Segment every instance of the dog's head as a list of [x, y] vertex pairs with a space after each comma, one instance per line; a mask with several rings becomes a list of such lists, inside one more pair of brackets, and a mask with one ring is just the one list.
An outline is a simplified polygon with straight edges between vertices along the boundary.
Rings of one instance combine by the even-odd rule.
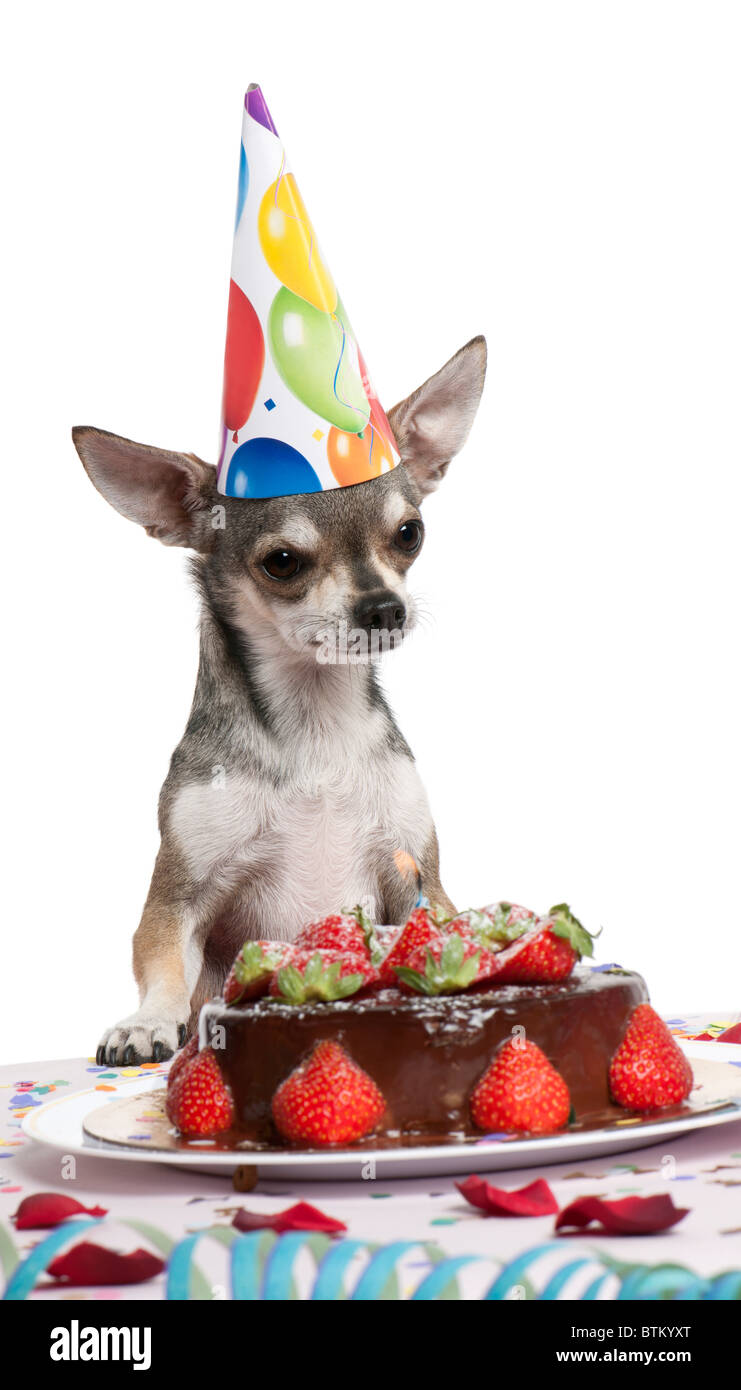
[[486, 364], [486, 341], [478, 336], [389, 415], [403, 464], [373, 481], [312, 494], [256, 500], [227, 499], [216, 492], [216, 469], [193, 456], [147, 447], [91, 427], [76, 427], [72, 437], [90, 479], [110, 504], [165, 544], [189, 547], [204, 557], [203, 576], [211, 603], [246, 633], [282, 642], [300, 659], [361, 661], [396, 643], [414, 622], [414, 608], [407, 592], [407, 573], [423, 545], [424, 533], [419, 504], [437, 485], [469, 434], [483, 388]]

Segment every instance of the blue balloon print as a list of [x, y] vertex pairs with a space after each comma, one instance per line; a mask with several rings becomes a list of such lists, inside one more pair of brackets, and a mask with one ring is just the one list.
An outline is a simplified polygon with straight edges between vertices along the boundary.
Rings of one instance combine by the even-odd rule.
[[249, 183], [249, 171], [245, 149], [242, 143], [240, 149], [237, 208], [235, 223], [235, 230], [239, 223], [246, 199]]
[[235, 452], [230, 461], [225, 482], [225, 495], [240, 498], [266, 498], [318, 492], [322, 490], [320, 481], [313, 467], [301, 453], [282, 441], [267, 437], [260, 437], [243, 442]]

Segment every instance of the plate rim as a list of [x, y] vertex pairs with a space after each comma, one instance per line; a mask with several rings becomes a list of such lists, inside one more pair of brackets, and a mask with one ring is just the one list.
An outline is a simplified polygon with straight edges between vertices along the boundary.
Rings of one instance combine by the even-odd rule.
[[[163, 1075], [125, 1078], [111, 1093], [101, 1094], [94, 1085], [48, 1099], [24, 1117], [21, 1127], [26, 1136], [51, 1149], [63, 1148], [79, 1156], [98, 1157], [120, 1161], [148, 1162], [168, 1166], [219, 1170], [244, 1165], [266, 1169], [296, 1165], [297, 1169], [361, 1167], [367, 1163], [412, 1165], [416, 1162], [423, 1171], [426, 1163], [452, 1160], [455, 1154], [485, 1158], [511, 1153], [513, 1162], [506, 1167], [517, 1169], [520, 1155], [533, 1151], [534, 1142], [544, 1154], [542, 1163], [558, 1163], [560, 1152], [567, 1163], [571, 1149], [593, 1143], [597, 1149], [609, 1147], [618, 1136], [628, 1138], [632, 1126], [565, 1133], [503, 1142], [483, 1140], [466, 1145], [438, 1145], [375, 1149], [331, 1150], [311, 1152], [291, 1151], [210, 1150], [206, 1147], [183, 1150], [140, 1149], [103, 1140], [85, 1144], [81, 1120], [79, 1139], [62, 1143], [36, 1129], [39, 1120], [55, 1107], [61, 1107], [88, 1096], [101, 1096], [98, 1109], [125, 1091], [135, 1094], [161, 1089], [167, 1078]], [[741, 1102], [718, 1110], [691, 1114], [645, 1124], [634, 1132], [641, 1137], [641, 1148], [659, 1140], [741, 1119]], [[724, 1065], [728, 1048], [737, 1045], [706, 1042], [683, 1048], [687, 1055]]]

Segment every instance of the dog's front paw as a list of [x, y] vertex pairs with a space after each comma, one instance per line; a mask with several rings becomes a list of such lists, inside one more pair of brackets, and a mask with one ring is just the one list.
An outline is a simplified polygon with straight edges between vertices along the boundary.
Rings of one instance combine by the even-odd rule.
[[135, 1014], [121, 1021], [105, 1033], [97, 1049], [96, 1062], [100, 1065], [122, 1066], [135, 1065], [147, 1062], [161, 1062], [170, 1058], [178, 1047], [184, 1044], [187, 1024], [167, 1019], [160, 1019]]

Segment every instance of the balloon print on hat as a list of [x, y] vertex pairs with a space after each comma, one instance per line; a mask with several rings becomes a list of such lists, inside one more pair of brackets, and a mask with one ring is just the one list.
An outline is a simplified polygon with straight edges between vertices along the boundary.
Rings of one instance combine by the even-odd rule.
[[258, 234], [265, 259], [282, 284], [319, 310], [332, 314], [337, 305], [337, 289], [317, 245], [316, 237], [303, 200], [293, 175], [282, 173], [283, 163], [279, 176], [263, 196], [258, 216]]
[[361, 435], [344, 432], [333, 427], [329, 432], [327, 440], [327, 456], [333, 475], [340, 487], [368, 481], [394, 467], [394, 460], [390, 445], [371, 421]]
[[263, 334], [259, 318], [250, 301], [232, 279], [230, 285], [226, 342], [223, 405], [223, 421], [236, 442], [239, 429], [244, 425], [253, 407], [264, 366], [265, 350]]
[[362, 433], [370, 418], [370, 409], [354, 359], [355, 343], [338, 314], [323, 313], [285, 287], [275, 295], [268, 317], [268, 338], [273, 359], [281, 377], [290, 390], [311, 410], [339, 429], [353, 433]]
[[259, 437], [248, 440], [237, 449], [230, 460], [224, 490], [227, 496], [242, 498], [261, 498], [317, 492], [322, 490], [320, 480], [311, 465], [299, 451], [282, 441], [271, 437]]
[[[396, 447], [396, 443], [392, 428], [373, 386], [368, 371], [362, 352], [358, 346], [359, 368], [364, 391], [370, 406], [370, 422], [377, 429], [392, 448]], [[395, 466], [392, 457], [391, 467]]]

